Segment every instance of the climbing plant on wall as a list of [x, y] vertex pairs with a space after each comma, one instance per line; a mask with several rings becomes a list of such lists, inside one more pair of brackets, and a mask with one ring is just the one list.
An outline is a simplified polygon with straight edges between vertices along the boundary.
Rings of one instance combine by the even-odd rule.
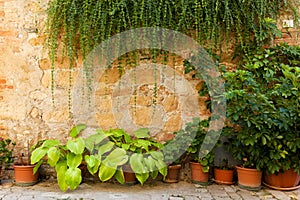
[[[263, 45], [270, 37], [265, 35], [264, 31], [266, 27], [266, 19], [277, 19], [280, 12], [286, 12], [298, 21], [296, 1], [292, 0], [54, 0], [49, 2], [47, 24], [47, 46], [48, 46], [52, 63], [52, 76], [55, 68], [54, 63], [56, 58], [58, 46], [62, 45], [65, 53], [70, 59], [70, 68], [72, 68], [75, 60], [79, 53], [84, 58], [91, 50], [96, 45], [108, 38], [118, 33], [135, 28], [146, 27], [160, 27], [169, 29], [179, 31], [193, 37], [196, 41], [205, 46], [216, 50], [227, 41], [241, 47], [242, 51], [246, 51], [251, 45]], [[55, 86], [52, 82], [52, 88]]]

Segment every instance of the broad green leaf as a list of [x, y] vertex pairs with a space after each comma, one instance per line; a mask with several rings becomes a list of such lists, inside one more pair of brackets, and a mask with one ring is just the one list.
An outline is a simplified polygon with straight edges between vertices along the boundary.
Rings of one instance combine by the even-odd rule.
[[33, 170], [33, 174], [37, 174], [36, 173], [43, 162], [43, 160], [40, 160], [35, 166]]
[[144, 162], [144, 159], [142, 154], [134, 153], [136, 154], [132, 154], [130, 158], [130, 165], [133, 171], [136, 173], [142, 174], [148, 172], [148, 170]]
[[65, 180], [68, 186], [70, 186], [70, 189], [74, 190], [75, 189], [78, 187], [82, 180], [81, 171], [79, 168], [72, 168], [74, 167], [67, 169], [66, 173], [65, 174]]
[[85, 160], [87, 164], [87, 168], [89, 172], [93, 175], [97, 172], [101, 163], [101, 159], [100, 159], [97, 157], [93, 155], [89, 156], [90, 155], [86, 155], [85, 158]]
[[85, 157], [84, 158], [87, 164], [87, 166], [91, 167], [95, 167], [94, 166], [96, 162], [96, 159], [94, 155], [89, 156], [91, 155], [85, 155]]
[[121, 168], [117, 170], [114, 176], [116, 179], [120, 184], [124, 184], [125, 180], [124, 174]]
[[113, 167], [109, 166], [107, 166], [103, 163], [102, 163], [99, 170], [99, 176], [100, 180], [104, 182], [107, 181], [113, 177], [116, 171], [117, 167], [118, 166]]
[[85, 140], [85, 144], [88, 150], [91, 152], [93, 151], [95, 144], [99, 144], [101, 142], [106, 138], [108, 137], [103, 131], [99, 130], [96, 134], [91, 135], [87, 138]]
[[62, 191], [66, 191], [68, 188], [68, 186], [65, 179], [65, 174], [67, 170], [67, 165], [65, 161], [63, 162], [58, 162], [55, 167], [56, 172], [57, 174], [57, 178], [58, 184], [60, 188]]
[[156, 164], [155, 162], [157, 161], [155, 160], [151, 157], [149, 156], [148, 158], [144, 158], [144, 161], [149, 171], [149, 172], [153, 172], [155, 170]]
[[48, 164], [52, 167], [54, 167], [58, 161], [60, 157], [60, 152], [56, 147], [52, 147], [48, 150], [47, 154], [48, 158]]
[[127, 135], [125, 131], [122, 129], [112, 129], [114, 130], [110, 130], [109, 133], [109, 134], [114, 136], [115, 137], [120, 137], [126, 135]]
[[124, 149], [118, 148], [116, 149], [114, 149], [103, 161], [103, 163], [107, 166], [113, 167], [114, 168], [120, 165], [124, 165], [128, 160], [128, 156], [126, 155], [126, 151]]
[[129, 150], [130, 146], [130, 144], [122, 144], [122, 149], [127, 150]]
[[267, 142], [265, 137], [263, 135], [262, 138], [262, 144], [265, 145], [266, 145]]
[[137, 130], [132, 134], [137, 138], [150, 138], [149, 131], [149, 129], [147, 128], [141, 128]]
[[164, 160], [164, 157], [162, 152], [156, 151], [151, 151], [149, 152], [152, 157], [157, 160]]
[[151, 175], [153, 179], [156, 179], [158, 175], [158, 170], [154, 170], [156, 171], [151, 172]]
[[67, 159], [67, 166], [71, 168], [77, 168], [82, 162], [82, 155], [78, 154], [70, 153], [68, 153], [66, 157]]
[[82, 124], [79, 124], [75, 126], [70, 130], [70, 136], [73, 138], [75, 138], [80, 132], [86, 128], [86, 125]]
[[31, 158], [31, 164], [34, 164], [38, 162], [47, 154], [48, 148], [47, 148], [40, 147], [36, 149], [32, 152], [31, 156], [30, 160]]
[[72, 152], [76, 154], [82, 154], [84, 151], [85, 147], [85, 143], [84, 139], [80, 138], [76, 138], [73, 142], [73, 140], [69, 140], [67, 143], [67, 148]]
[[140, 173], [142, 174], [138, 173], [135, 174], [138, 181], [143, 185], [143, 184], [149, 177], [149, 172], [145, 173]]
[[111, 151], [114, 146], [114, 143], [110, 141], [109, 141], [103, 145], [101, 145], [98, 149], [98, 155], [103, 155], [103, 154], [108, 152]]
[[58, 145], [61, 143], [57, 140], [45, 140], [41, 147], [46, 148], [50, 148]]
[[167, 167], [166, 163], [162, 160], [157, 160], [156, 163], [155, 162], [157, 168], [161, 174], [165, 177], [167, 174]]

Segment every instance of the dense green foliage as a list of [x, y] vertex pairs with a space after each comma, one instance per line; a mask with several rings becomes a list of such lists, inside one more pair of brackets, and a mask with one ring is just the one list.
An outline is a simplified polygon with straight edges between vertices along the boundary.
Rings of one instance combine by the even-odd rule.
[[273, 173], [289, 169], [292, 167], [296, 170], [300, 170], [300, 164], [299, 160], [300, 150], [300, 60], [300, 48], [296, 46], [290, 46], [283, 44], [273, 48], [261, 49], [254, 52], [247, 58], [244, 65], [233, 71], [226, 72], [223, 77], [226, 81], [227, 113], [231, 125], [235, 128], [229, 134], [232, 140], [230, 144], [233, 155], [238, 159], [244, 161], [244, 165], [248, 167], [255, 167], [258, 169], [265, 170], [269, 173]]
[[14, 147], [17, 144], [13, 142], [12, 143], [11, 139], [3, 139], [1, 136], [0, 139], [0, 166], [1, 168], [3, 164], [8, 164], [13, 162], [14, 160], [12, 154]]

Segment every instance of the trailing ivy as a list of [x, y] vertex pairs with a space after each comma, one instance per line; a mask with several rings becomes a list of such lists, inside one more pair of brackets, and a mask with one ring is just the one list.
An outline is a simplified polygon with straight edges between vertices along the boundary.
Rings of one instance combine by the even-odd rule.
[[197, 41], [206, 44], [210, 41], [213, 45], [220, 44], [224, 40], [232, 40], [246, 47], [254, 41], [258, 44], [262, 44], [265, 19], [268, 18], [276, 19], [280, 11], [284, 10], [290, 12], [297, 20], [297, 8], [291, 0], [203, 0], [115, 0], [54, 0], [49, 2], [47, 28], [48, 38], [48, 46], [50, 50], [51, 59], [55, 58], [58, 45], [60, 42], [65, 45], [69, 58], [76, 57], [78, 50], [82, 53], [83, 57], [97, 44], [109, 37], [113, 35], [133, 28], [144, 27], [157, 26], [179, 31], [190, 35], [197, 36]]
[[[275, 33], [269, 36], [265, 34], [266, 29], [272, 29], [275, 23], [269, 19], [276, 20], [281, 11], [293, 16], [296, 22], [298, 22], [298, 4], [293, 0], [63, 0], [51, 0], [49, 4], [47, 12], [48, 16], [46, 24], [47, 42], [52, 66], [51, 68], [52, 80], [51, 86], [52, 90], [52, 99], [54, 96], [54, 83], [55, 67], [54, 63], [57, 58], [58, 49], [63, 48], [63, 54], [70, 59], [70, 72], [75, 64], [76, 58], [80, 55], [85, 58], [97, 44], [114, 35], [130, 29], [145, 27], [160, 27], [169, 29], [179, 31], [192, 37], [198, 42], [208, 48], [212, 49], [217, 52], [225, 41], [233, 43], [243, 52], [247, 53], [251, 46], [261, 46], [268, 42], [273, 37], [279, 34]], [[84, 68], [86, 75], [87, 83], [91, 83], [91, 67]], [[70, 73], [70, 87], [72, 82], [72, 76]], [[119, 65], [120, 72], [123, 67]], [[71, 103], [69, 98], [69, 108]]]

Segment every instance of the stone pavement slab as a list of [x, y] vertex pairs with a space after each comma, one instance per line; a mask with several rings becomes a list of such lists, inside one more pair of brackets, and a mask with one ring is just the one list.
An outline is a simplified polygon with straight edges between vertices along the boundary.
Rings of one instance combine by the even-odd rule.
[[300, 189], [292, 191], [278, 191], [263, 187], [261, 191], [255, 192], [242, 189], [235, 185], [230, 186], [213, 184], [208, 186], [201, 186], [185, 182], [181, 182], [173, 184], [169, 184], [158, 181], [153, 181], [142, 186], [138, 184], [131, 186], [126, 186], [115, 183], [92, 183], [86, 182], [81, 184], [76, 190], [73, 191], [61, 192], [56, 182], [52, 181], [45, 181], [29, 187], [24, 187], [16, 186], [10, 182], [2, 183], [0, 186], [0, 200], [29, 200], [33, 199], [42, 200], [300, 200]]

